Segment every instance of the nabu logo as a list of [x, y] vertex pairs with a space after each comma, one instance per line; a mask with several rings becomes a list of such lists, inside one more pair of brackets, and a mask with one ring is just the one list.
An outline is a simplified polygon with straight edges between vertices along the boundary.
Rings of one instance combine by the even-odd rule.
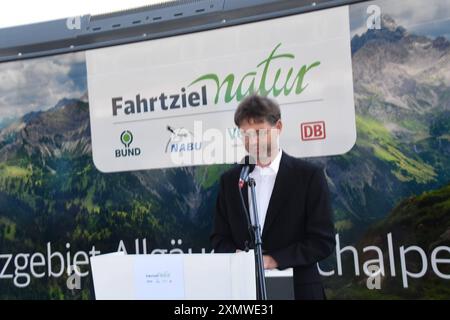
[[130, 130], [126, 130], [121, 133], [120, 138], [121, 143], [125, 146], [125, 148], [117, 149], [115, 150], [115, 154], [116, 158], [125, 157], [135, 156], [139, 156], [141, 154], [141, 150], [139, 147], [131, 148], [130, 147], [130, 146], [133, 141], [133, 135]]
[[166, 153], [183, 152], [190, 152], [196, 150], [200, 150], [202, 147], [202, 143], [194, 141], [192, 133], [188, 130], [184, 128], [174, 128], [168, 125], [166, 128], [171, 134], [169, 139], [166, 145], [165, 150]]

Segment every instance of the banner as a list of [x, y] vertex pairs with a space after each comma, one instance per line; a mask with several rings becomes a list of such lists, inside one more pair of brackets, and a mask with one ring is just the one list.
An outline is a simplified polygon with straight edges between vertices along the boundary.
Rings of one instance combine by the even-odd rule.
[[282, 145], [286, 152], [300, 157], [342, 154], [350, 150], [356, 141], [348, 6], [335, 9], [300, 15], [152, 41], [88, 51], [86, 55], [93, 156], [94, 162], [100, 171], [111, 172], [207, 164], [238, 163], [246, 154], [239, 132], [233, 121], [234, 112], [239, 102], [248, 94], [257, 93], [274, 98], [281, 106], [283, 124]]

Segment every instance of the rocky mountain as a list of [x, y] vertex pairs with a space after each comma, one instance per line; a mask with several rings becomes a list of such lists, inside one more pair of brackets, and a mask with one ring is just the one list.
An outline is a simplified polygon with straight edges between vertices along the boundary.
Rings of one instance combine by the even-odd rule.
[[345, 233], [359, 224], [360, 233], [369, 222], [383, 218], [403, 198], [434, 188], [441, 186], [449, 181], [450, 153], [450, 63], [450, 43], [444, 38], [440, 37], [433, 39], [409, 33], [404, 27], [398, 26], [391, 17], [383, 15], [381, 30], [369, 30], [363, 34], [354, 36], [351, 43], [352, 53], [357, 132], [357, 142], [353, 149], [343, 156], [329, 158], [311, 159], [324, 165], [335, 200], [334, 204], [338, 230]]
[[391, 17], [384, 15], [382, 19], [382, 30], [369, 30], [361, 36], [356, 35], [352, 40], [354, 87], [357, 104], [363, 113], [375, 117], [379, 120], [393, 122], [390, 128], [393, 132], [411, 129], [400, 123], [404, 117], [419, 117], [420, 120], [430, 112], [450, 110], [450, 101], [448, 95], [448, 89], [450, 85], [450, 73], [448, 72], [450, 64], [450, 42], [443, 37], [433, 39], [408, 33], [403, 27], [397, 25]]
[[88, 104], [79, 100], [73, 100], [63, 99], [56, 104], [56, 106], [48, 110], [28, 113], [6, 128], [0, 131], [0, 161], [7, 161], [15, 158], [19, 156], [38, 157], [43, 160], [50, 157], [60, 158], [63, 154], [76, 155], [91, 154], [91, 151]]

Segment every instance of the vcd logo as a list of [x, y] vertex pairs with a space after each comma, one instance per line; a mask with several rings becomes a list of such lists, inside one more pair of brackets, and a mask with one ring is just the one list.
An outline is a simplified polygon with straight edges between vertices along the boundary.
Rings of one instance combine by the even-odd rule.
[[141, 150], [139, 147], [131, 148], [130, 147], [130, 146], [133, 141], [133, 134], [128, 130], [126, 130], [121, 133], [120, 138], [121, 143], [126, 147], [124, 148], [115, 150], [115, 158], [126, 157], [138, 156], [141, 154]]

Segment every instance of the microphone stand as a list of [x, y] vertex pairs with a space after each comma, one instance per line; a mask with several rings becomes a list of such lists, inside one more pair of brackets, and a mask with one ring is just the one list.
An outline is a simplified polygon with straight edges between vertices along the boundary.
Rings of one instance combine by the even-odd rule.
[[253, 231], [255, 243], [255, 248], [254, 252], [255, 256], [256, 276], [257, 282], [257, 300], [267, 300], [267, 295], [265, 279], [264, 264], [263, 260], [262, 247], [261, 228], [259, 222], [258, 216], [256, 196], [255, 187], [256, 184], [254, 179], [248, 176], [248, 186], [250, 187], [253, 212], [253, 218], [254, 223], [251, 227]]

